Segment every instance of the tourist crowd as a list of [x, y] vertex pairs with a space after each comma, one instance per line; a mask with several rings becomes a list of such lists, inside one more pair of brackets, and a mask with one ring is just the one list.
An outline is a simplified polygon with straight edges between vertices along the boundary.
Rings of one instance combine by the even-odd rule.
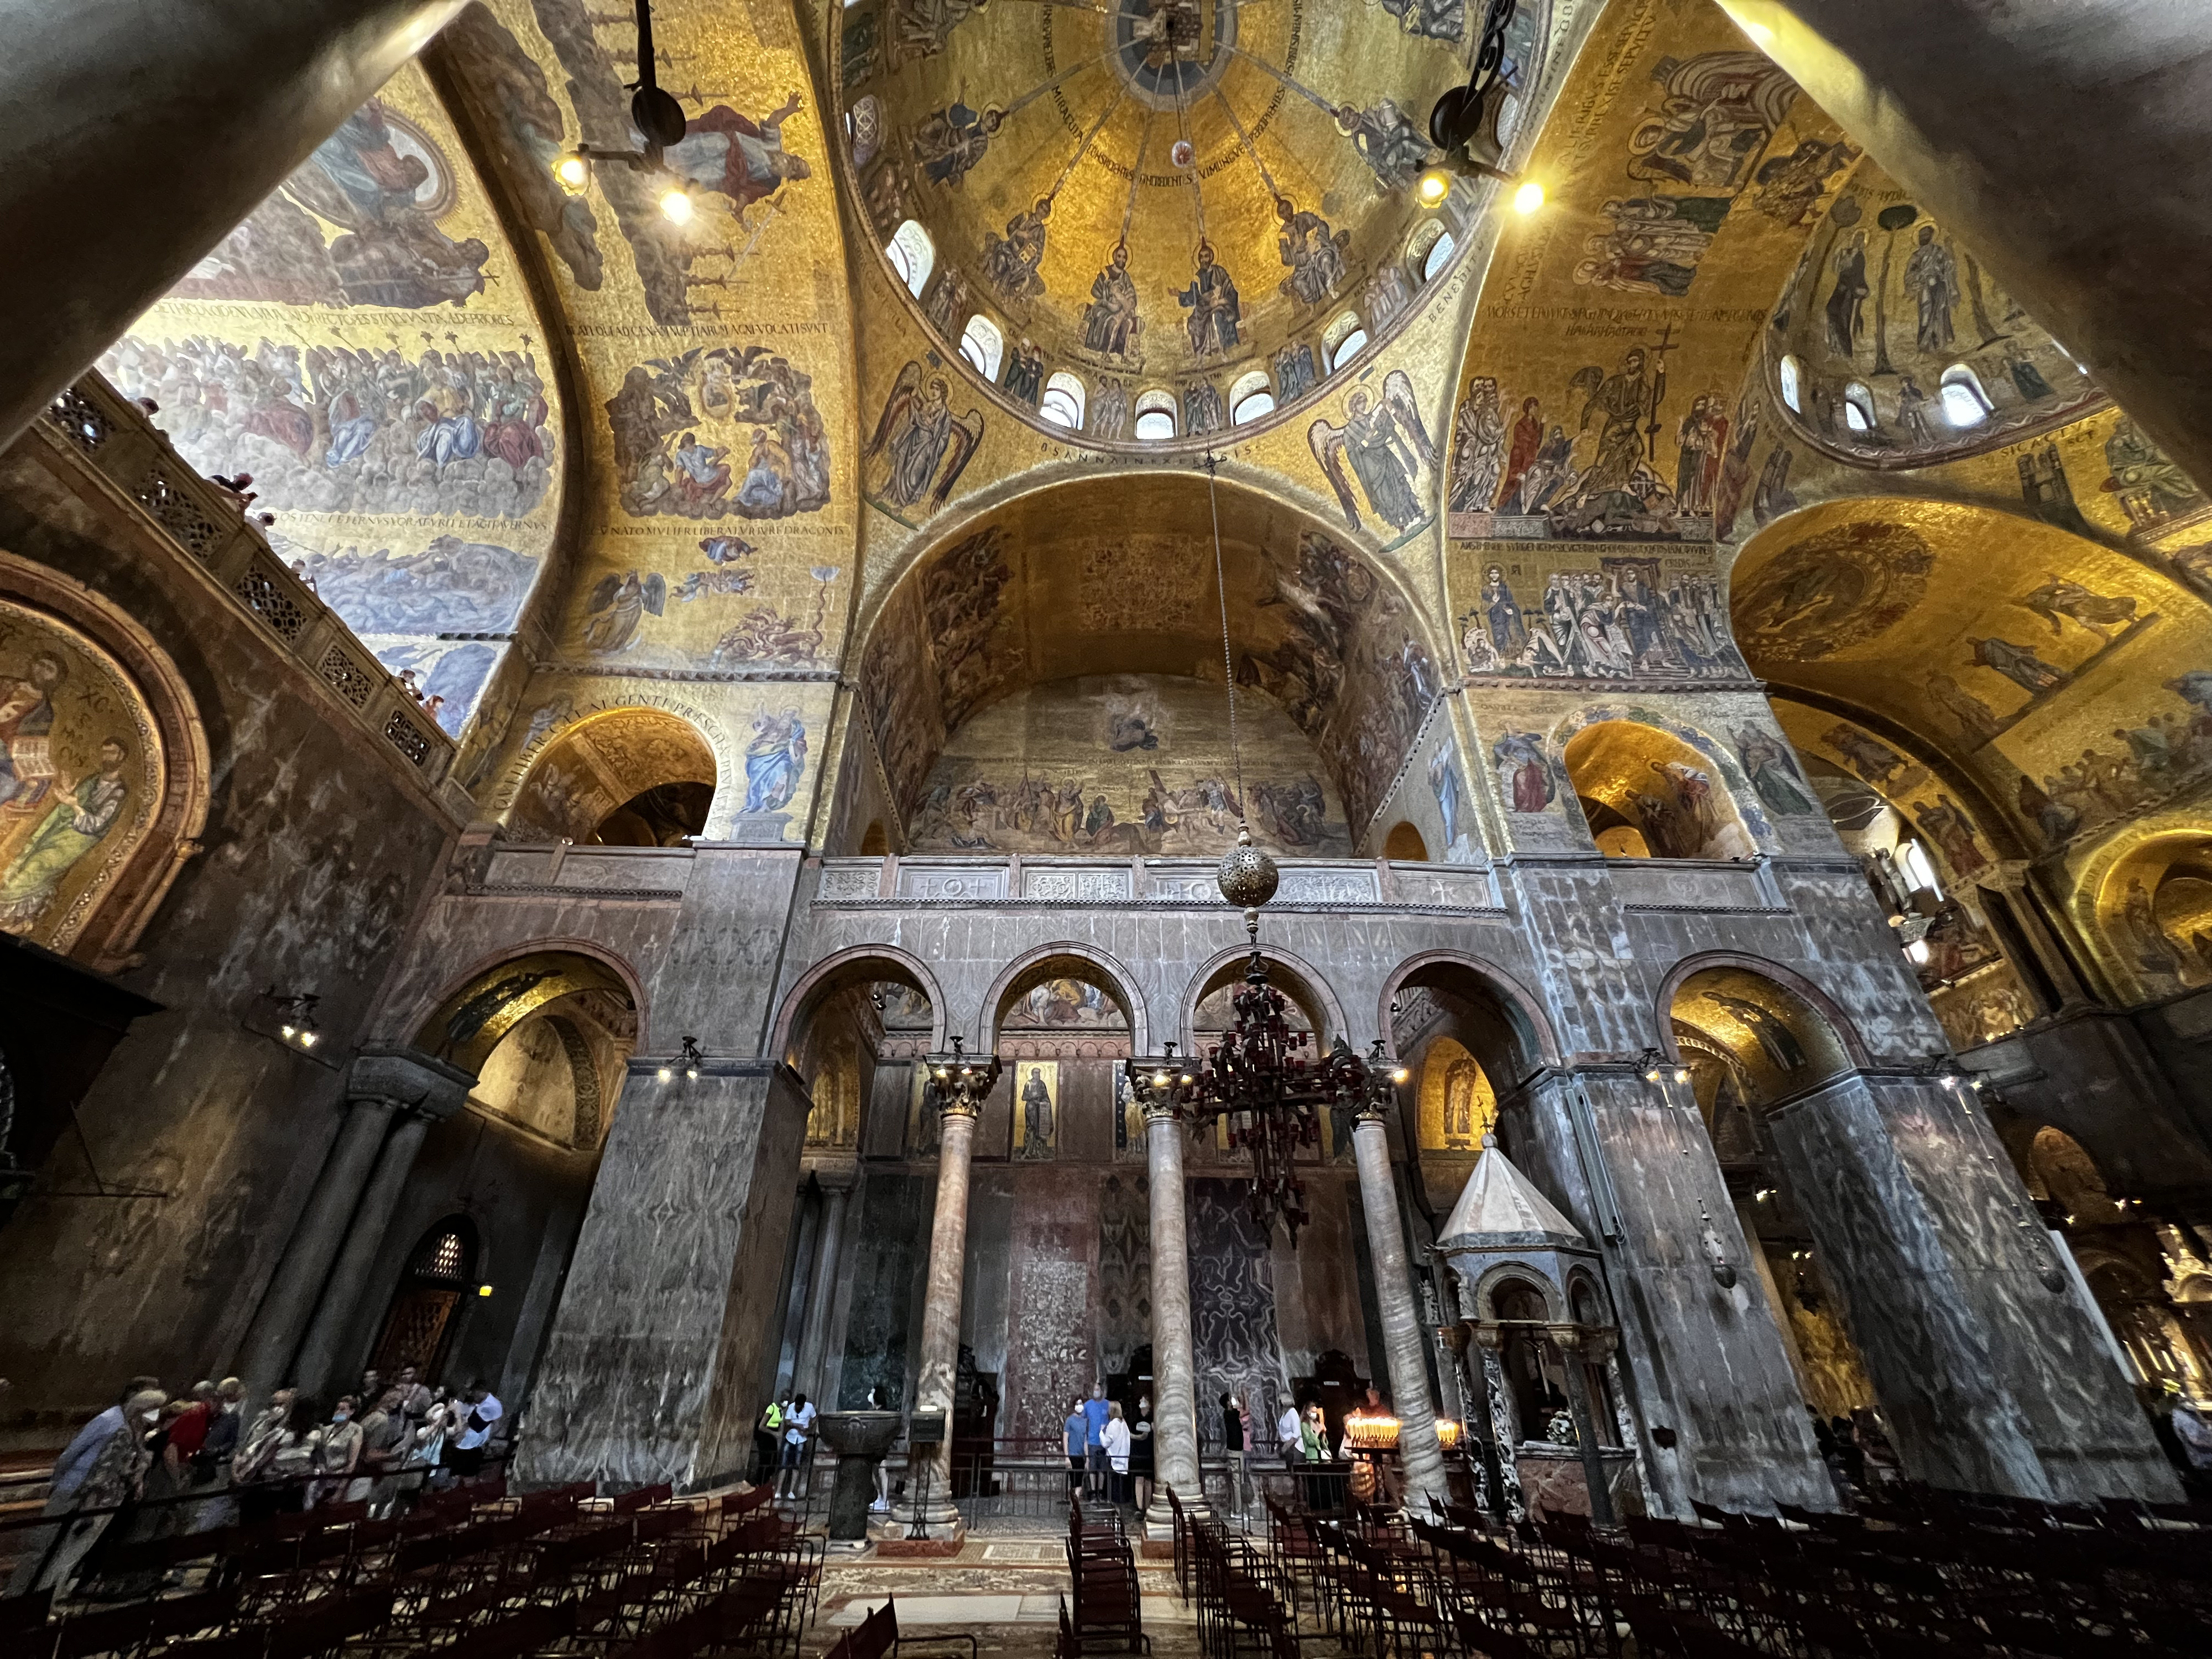
[[403, 1491], [473, 1476], [505, 1449], [507, 1425], [501, 1403], [482, 1382], [457, 1391], [424, 1382], [410, 1365], [387, 1382], [373, 1370], [328, 1408], [295, 1388], [279, 1388], [262, 1409], [249, 1413], [246, 1384], [236, 1377], [198, 1383], [172, 1397], [151, 1375], [131, 1377], [112, 1405], [85, 1424], [55, 1462], [40, 1524], [10, 1538], [16, 1565], [2, 1595], [19, 1595], [50, 1586], [61, 1594], [102, 1542], [140, 1542], [337, 1503], [366, 1503], [373, 1517], [389, 1514]]

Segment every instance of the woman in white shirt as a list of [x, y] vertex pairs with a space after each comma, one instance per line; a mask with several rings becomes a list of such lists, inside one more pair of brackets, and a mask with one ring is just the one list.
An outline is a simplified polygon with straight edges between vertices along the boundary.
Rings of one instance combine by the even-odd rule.
[[1111, 1475], [1109, 1500], [1118, 1505], [1128, 1502], [1128, 1474], [1131, 1433], [1118, 1403], [1109, 1402], [1107, 1423], [1102, 1431], [1102, 1444], [1107, 1457]]

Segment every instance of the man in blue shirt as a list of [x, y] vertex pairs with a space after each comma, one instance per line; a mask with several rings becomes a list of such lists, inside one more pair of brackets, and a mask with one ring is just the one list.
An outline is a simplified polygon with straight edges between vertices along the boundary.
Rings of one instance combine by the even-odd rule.
[[1084, 1402], [1083, 1409], [1086, 1420], [1086, 1438], [1090, 1491], [1094, 1497], [1103, 1496], [1105, 1491], [1109, 1469], [1106, 1453], [1103, 1443], [1103, 1432], [1109, 1418], [1109, 1407], [1103, 1385], [1094, 1384], [1089, 1399]]
[[1082, 1396], [1072, 1398], [1070, 1413], [1064, 1425], [1065, 1449], [1070, 1465], [1069, 1490], [1073, 1496], [1082, 1486], [1088, 1462], [1089, 1421]]

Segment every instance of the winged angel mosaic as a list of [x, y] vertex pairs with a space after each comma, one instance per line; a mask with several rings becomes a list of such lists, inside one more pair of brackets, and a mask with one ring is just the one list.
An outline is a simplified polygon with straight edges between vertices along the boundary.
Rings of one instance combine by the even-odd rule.
[[875, 498], [896, 510], [915, 507], [927, 500], [929, 511], [944, 504], [982, 439], [985, 421], [979, 409], [957, 416], [951, 410], [949, 380], [941, 374], [925, 374], [921, 362], [911, 360], [901, 369], [866, 451]]
[[1422, 504], [1423, 479], [1434, 483], [1436, 449], [1421, 418], [1410, 379], [1404, 370], [1393, 370], [1384, 378], [1379, 402], [1364, 387], [1352, 391], [1345, 400], [1343, 425], [1334, 425], [1324, 416], [1309, 427], [1309, 447], [1334, 488], [1352, 531], [1362, 528], [1358, 497], [1364, 495], [1368, 510], [1401, 532], [1414, 528], [1429, 516]]

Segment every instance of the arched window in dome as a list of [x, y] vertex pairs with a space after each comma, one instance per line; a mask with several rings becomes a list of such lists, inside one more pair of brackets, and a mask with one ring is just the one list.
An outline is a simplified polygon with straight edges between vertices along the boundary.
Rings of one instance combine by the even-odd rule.
[[1273, 411], [1277, 405], [1265, 370], [1254, 370], [1239, 378], [1231, 386], [1229, 400], [1232, 423], [1240, 424], [1259, 418]]
[[935, 257], [933, 243], [927, 232], [915, 220], [908, 219], [899, 224], [884, 252], [910, 293], [918, 297], [923, 293], [933, 268]]
[[1322, 336], [1327, 373], [1334, 374], [1348, 362], [1368, 343], [1370, 336], [1357, 314], [1348, 311], [1333, 322]]
[[970, 317], [963, 330], [960, 343], [961, 356], [984, 378], [995, 383], [1004, 351], [1004, 337], [1000, 329], [987, 316], [978, 313]]
[[1455, 242], [1450, 233], [1440, 222], [1431, 219], [1416, 232], [1408, 246], [1407, 263], [1424, 283], [1432, 281], [1448, 264], [1455, 248]]
[[1085, 418], [1085, 392], [1081, 380], [1070, 372], [1060, 371], [1052, 374], [1046, 382], [1038, 411], [1042, 419], [1074, 429], [1081, 429]]
[[1802, 363], [1794, 355], [1785, 355], [1780, 361], [1778, 367], [1779, 386], [1782, 401], [1792, 413], [1802, 413]]
[[1154, 389], [1141, 393], [1136, 401], [1133, 434], [1139, 441], [1154, 441], [1174, 438], [1177, 431], [1177, 402], [1173, 393], [1164, 389]]
[[1981, 424], [1993, 410], [1993, 404], [1974, 372], [1963, 363], [1955, 363], [1943, 371], [1939, 384], [1939, 395], [1944, 415], [1953, 426], [1962, 428]]
[[865, 168], [874, 158], [879, 148], [883, 128], [881, 107], [878, 100], [872, 94], [857, 100], [846, 114], [847, 131], [852, 145], [852, 157], [854, 168]]
[[1878, 424], [1871, 391], [1864, 383], [1855, 381], [1845, 386], [1844, 395], [1844, 418], [1850, 433], [1860, 434], [1872, 432]]

